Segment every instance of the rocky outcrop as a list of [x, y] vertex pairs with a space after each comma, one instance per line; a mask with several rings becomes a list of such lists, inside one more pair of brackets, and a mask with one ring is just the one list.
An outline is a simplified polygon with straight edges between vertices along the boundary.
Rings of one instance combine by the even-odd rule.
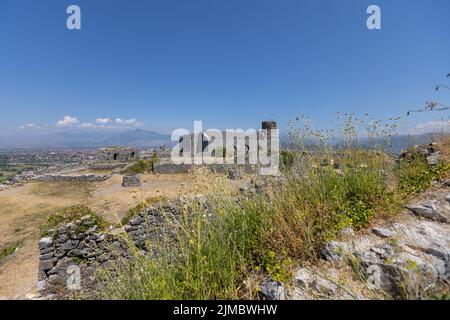
[[[402, 214], [395, 223], [377, 226], [363, 232], [356, 234], [346, 232], [340, 239], [331, 241], [324, 246], [321, 255], [325, 261], [309, 268], [300, 267], [294, 270], [293, 278], [290, 285], [265, 281], [261, 289], [263, 296], [268, 299], [356, 299], [367, 298], [368, 292], [378, 292], [377, 298], [384, 297], [421, 299], [450, 289], [450, 223], [439, 217], [448, 217], [450, 210], [447, 200], [448, 193], [445, 188], [428, 195], [429, 200], [409, 206], [410, 211]], [[343, 283], [342, 274], [349, 271], [360, 279], [355, 291], [355, 283]], [[284, 295], [275, 294], [282, 291]], [[431, 202], [433, 206], [426, 205]]]
[[[431, 191], [420, 196], [420, 199], [406, 206], [407, 210], [397, 217], [395, 223], [380, 225], [356, 234], [349, 232], [341, 233], [338, 239], [326, 243], [321, 252], [322, 262], [308, 268], [302, 267], [295, 269], [291, 285], [277, 284], [278, 292], [281, 285], [285, 296], [278, 298], [294, 299], [357, 299], [370, 297], [407, 298], [417, 299], [426, 298], [450, 290], [450, 193], [448, 189], [450, 183], [447, 179], [442, 185], [441, 189]], [[441, 160], [441, 153], [435, 143], [423, 146], [418, 146], [401, 154], [400, 159], [409, 160], [416, 157], [424, 157], [430, 166], [436, 166]], [[277, 298], [267, 286], [262, 288], [267, 298]], [[347, 276], [343, 282], [342, 275], [349, 271], [353, 276]], [[353, 279], [356, 275], [359, 279], [356, 285]], [[275, 288], [272, 282], [271, 288]]]

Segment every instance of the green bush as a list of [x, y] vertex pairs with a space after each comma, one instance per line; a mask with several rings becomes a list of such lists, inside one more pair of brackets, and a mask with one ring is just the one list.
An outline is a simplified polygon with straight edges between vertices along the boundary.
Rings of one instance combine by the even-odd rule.
[[153, 154], [150, 160], [139, 160], [132, 165], [126, 168], [122, 173], [125, 174], [143, 174], [147, 172], [153, 172], [154, 164], [158, 163], [158, 159], [156, 154]]
[[397, 165], [395, 171], [399, 181], [399, 189], [407, 195], [415, 194], [424, 191], [430, 187], [432, 181], [442, 179], [450, 170], [450, 164], [441, 161], [436, 165], [429, 165], [425, 157], [421, 155], [417, 155], [409, 159], [401, 159]]
[[270, 275], [272, 279], [276, 281], [280, 281], [285, 283], [291, 280], [291, 273], [289, 272], [291, 268], [293, 263], [292, 259], [291, 259], [284, 250], [281, 254], [277, 254], [274, 250], [270, 250], [263, 253], [260, 259], [260, 263], [262, 268]]

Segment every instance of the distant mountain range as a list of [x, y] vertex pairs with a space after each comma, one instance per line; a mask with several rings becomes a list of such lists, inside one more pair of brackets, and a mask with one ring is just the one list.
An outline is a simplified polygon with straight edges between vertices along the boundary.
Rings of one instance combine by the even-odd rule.
[[[174, 145], [170, 138], [170, 135], [160, 133], [153, 131], [141, 129], [132, 129], [121, 131], [91, 130], [77, 130], [45, 133], [36, 131], [34, 132], [19, 132], [6, 136], [0, 136], [0, 148], [66, 148], [70, 149], [89, 148], [94, 148], [112, 146], [132, 146], [146, 148], [158, 147], [163, 144], [170, 147]], [[419, 135], [399, 135], [392, 138], [389, 145], [386, 144], [386, 150], [395, 154], [412, 145], [427, 143], [437, 140], [439, 134], [435, 133], [426, 133]], [[289, 148], [289, 143], [284, 134], [280, 136], [282, 148]], [[370, 144], [367, 138], [361, 138], [358, 144], [366, 147]], [[377, 143], [384, 143], [382, 137], [374, 140]], [[339, 141], [334, 145], [339, 146]]]
[[163, 144], [167, 145], [171, 145], [170, 135], [163, 134], [149, 130], [139, 129], [121, 131], [79, 130], [46, 133], [34, 132], [21, 132], [7, 136], [0, 136], [0, 148], [93, 148], [109, 146], [131, 146], [151, 148], [152, 147], [157, 147]]

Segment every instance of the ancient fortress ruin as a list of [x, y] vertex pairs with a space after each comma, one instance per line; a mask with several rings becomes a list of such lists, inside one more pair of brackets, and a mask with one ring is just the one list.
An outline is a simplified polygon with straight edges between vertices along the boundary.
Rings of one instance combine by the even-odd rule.
[[97, 161], [102, 162], [125, 162], [134, 161], [139, 159], [139, 149], [132, 147], [110, 147], [106, 148], [100, 148], [96, 155]]

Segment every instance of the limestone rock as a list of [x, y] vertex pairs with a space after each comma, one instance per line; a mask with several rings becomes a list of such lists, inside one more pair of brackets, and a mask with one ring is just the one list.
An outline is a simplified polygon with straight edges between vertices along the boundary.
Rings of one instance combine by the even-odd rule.
[[428, 202], [430, 203], [426, 203], [417, 205], [406, 206], [410, 211], [416, 215], [432, 220], [434, 220], [442, 222], [447, 222], [447, 218], [439, 213], [437, 206], [432, 202]]
[[334, 283], [328, 280], [321, 277], [317, 277], [314, 281], [314, 287], [316, 291], [326, 295], [330, 296], [334, 294], [338, 288]]
[[378, 236], [383, 238], [387, 238], [392, 237], [395, 233], [385, 228], [379, 227], [374, 227], [373, 229], [372, 227], [372, 232]]
[[49, 237], [45, 237], [47, 238], [41, 238], [39, 241], [39, 248], [40, 250], [49, 248], [50, 247], [53, 245], [53, 239]]
[[39, 270], [42, 271], [46, 271], [51, 269], [54, 265], [56, 260], [55, 259], [52, 259], [48, 260], [40, 260], [39, 263]]
[[308, 289], [310, 285], [314, 280], [314, 274], [309, 270], [305, 268], [300, 268], [295, 271], [294, 278], [294, 284], [305, 289]]
[[445, 200], [449, 203], [450, 203], [450, 193], [447, 193], [445, 196]]
[[344, 259], [344, 255], [350, 252], [351, 248], [350, 247], [352, 246], [347, 243], [340, 242], [334, 241], [329, 241], [324, 247], [321, 252], [321, 256], [326, 260], [332, 262], [342, 262]]

